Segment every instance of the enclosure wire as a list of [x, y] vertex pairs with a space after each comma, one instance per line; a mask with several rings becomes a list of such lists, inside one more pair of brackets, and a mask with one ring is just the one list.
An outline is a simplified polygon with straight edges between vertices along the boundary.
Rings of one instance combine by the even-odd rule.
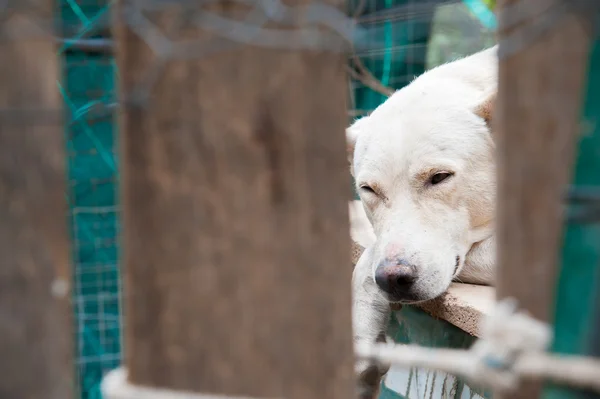
[[[147, 79], [142, 79], [143, 88], [135, 89], [135, 93], [129, 93], [132, 105], [146, 104], [147, 93], [169, 59], [197, 59], [219, 52], [229, 50], [236, 45], [243, 43], [269, 48], [308, 49], [338, 52], [351, 51], [351, 66], [346, 67], [350, 76], [372, 90], [387, 97], [395, 91], [388, 86], [392, 65], [390, 43], [392, 39], [392, 22], [399, 20], [417, 19], [423, 15], [431, 13], [435, 5], [444, 4], [449, 1], [425, 1], [417, 5], [391, 6], [391, 2], [387, 0], [385, 12], [364, 17], [360, 16], [365, 6], [365, 0], [360, 0], [355, 14], [349, 17], [335, 7], [318, 0], [308, 5], [294, 7], [286, 5], [280, 0], [234, 0], [254, 9], [251, 14], [263, 16], [255, 20], [250, 18], [242, 21], [224, 17], [202, 8], [217, 0], [147, 0], [142, 2], [136, 1], [125, 1], [118, 17], [153, 50], [157, 58], [146, 70]], [[214, 34], [213, 40], [182, 43], [165, 34], [159, 26], [148, 17], [148, 13], [171, 9], [175, 6], [181, 8], [180, 19], [185, 18], [201, 29]], [[54, 39], [61, 43], [61, 52], [68, 48], [85, 46], [98, 51], [112, 51], [113, 44], [111, 40], [95, 41], [84, 39], [90, 32], [109, 28], [111, 21], [103, 12], [101, 17], [90, 19], [80, 15], [87, 30], [68, 40], [61, 36]], [[375, 78], [356, 54], [355, 49], [379, 48], [383, 45], [386, 50], [382, 80]], [[377, 41], [366, 41], [367, 30], [361, 26], [365, 23], [374, 23], [383, 18], [384, 44]], [[270, 20], [296, 29], [266, 29], [265, 23]], [[45, 30], [53, 24], [37, 21], [38, 28]], [[5, 32], [13, 37], [23, 36], [24, 32]], [[77, 7], [73, 10], [78, 16], [83, 11]]]
[[[551, 330], [549, 326], [517, 310], [516, 300], [511, 299], [501, 300], [483, 323], [481, 336], [469, 350], [428, 348], [414, 345], [394, 344], [359, 344], [355, 346], [356, 355], [360, 358], [386, 364], [398, 365], [409, 368], [422, 367], [460, 376], [472, 382], [505, 392], [517, 390], [522, 378], [537, 379], [544, 378], [557, 383], [600, 392], [600, 360], [588, 357], [556, 355], [544, 353], [551, 340]], [[109, 372], [102, 383], [102, 391], [107, 399], [250, 399], [236, 396], [215, 395], [137, 386], [127, 382], [127, 372], [123, 367]]]
[[548, 325], [516, 311], [516, 301], [509, 299], [500, 302], [484, 321], [481, 336], [469, 350], [451, 349], [434, 349], [414, 345], [392, 344], [357, 344], [355, 350], [358, 357], [384, 364], [390, 364], [405, 367], [422, 367], [460, 376], [472, 382], [502, 391], [517, 391], [521, 379], [546, 379], [562, 384], [600, 392], [600, 360], [592, 357], [572, 356], [544, 353], [551, 340], [551, 331]]
[[416, 9], [412, 3], [393, 7], [390, 0], [385, 0], [385, 8], [383, 12], [375, 13], [365, 17], [361, 17], [365, 4], [365, 0], [362, 0], [353, 16], [357, 24], [384, 22], [384, 69], [381, 79], [377, 79], [364, 64], [353, 47], [349, 65], [346, 65], [346, 70], [351, 78], [361, 83], [373, 91], [387, 97], [391, 96], [395, 90], [389, 86], [389, 82], [392, 64], [392, 48], [391, 43], [393, 39], [393, 35], [392, 22], [396, 22], [406, 20], [416, 19], [432, 13], [434, 5], [445, 4], [447, 1], [428, 1], [423, 3]]
[[[384, 43], [366, 43], [366, 30], [361, 27], [362, 23], [375, 21], [380, 18], [386, 25], [398, 18], [405, 19], [419, 17], [412, 12], [417, 14], [427, 12], [430, 2], [425, 2], [422, 9], [409, 12], [401, 6], [386, 8], [386, 12], [372, 15], [365, 19], [348, 16], [333, 6], [317, 1], [305, 6], [287, 6], [279, 0], [235, 0], [236, 2], [262, 9], [271, 21], [296, 27], [294, 33], [284, 29], [271, 29], [224, 17], [202, 9], [203, 6], [217, 0], [192, 1], [188, 0], [149, 0], [141, 2], [124, 2], [122, 21], [134, 29], [139, 22], [141, 13], [153, 12], [170, 9], [174, 6], [187, 7], [190, 12], [186, 14], [186, 18], [192, 16], [197, 26], [220, 37], [236, 42], [271, 48], [298, 49], [309, 49], [339, 52], [348, 50], [347, 45], [364, 48], [383, 45]], [[513, 4], [498, 8], [500, 31], [512, 30], [510, 34], [500, 40], [499, 58], [508, 56], [524, 50], [560, 23], [568, 16], [575, 14], [597, 17], [600, 10], [600, 0], [521, 0]], [[139, 35], [154, 50], [163, 50], [166, 44], [174, 47], [176, 43], [154, 34], [155, 30], [146, 30]], [[38, 21], [29, 27], [36, 34], [53, 32], [53, 24], [47, 21]], [[98, 21], [87, 21], [97, 29], [102, 25], [110, 25], [110, 19], [104, 18]], [[26, 33], [22, 31], [2, 32], [13, 38], [23, 37]], [[9, 15], [9, 11], [0, 8], [0, 17]], [[201, 57], [204, 53], [199, 45], [197, 57]], [[472, 9], [474, 2], [467, 1]], [[328, 28], [317, 30], [318, 26]]]
[[139, 386], [129, 383], [127, 379], [128, 372], [122, 366], [109, 372], [104, 378], [102, 382], [102, 394], [105, 399], [256, 399], [250, 397], [200, 393], [145, 386]]

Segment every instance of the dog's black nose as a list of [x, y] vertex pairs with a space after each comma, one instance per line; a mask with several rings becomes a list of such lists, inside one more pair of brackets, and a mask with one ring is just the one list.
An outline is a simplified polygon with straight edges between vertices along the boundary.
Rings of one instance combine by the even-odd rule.
[[387, 262], [378, 266], [375, 271], [375, 281], [379, 288], [388, 294], [393, 298], [402, 299], [410, 295], [410, 292], [413, 285], [417, 278], [416, 268], [412, 265], [408, 264], [399, 264]]

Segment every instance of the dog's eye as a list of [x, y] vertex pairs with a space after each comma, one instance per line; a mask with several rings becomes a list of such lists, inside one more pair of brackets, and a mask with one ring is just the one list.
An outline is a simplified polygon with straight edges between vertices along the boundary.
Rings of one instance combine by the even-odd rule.
[[362, 185], [361, 184], [360, 189], [368, 193], [375, 195], [377, 195], [376, 191], [373, 188], [368, 185]]
[[447, 172], [441, 172], [434, 174], [430, 179], [430, 184], [435, 185], [436, 185], [442, 182], [452, 176], [454, 174]]

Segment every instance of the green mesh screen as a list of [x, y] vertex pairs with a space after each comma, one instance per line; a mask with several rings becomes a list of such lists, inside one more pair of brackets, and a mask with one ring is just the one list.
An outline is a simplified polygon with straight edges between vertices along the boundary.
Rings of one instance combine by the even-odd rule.
[[[373, 44], [370, 49], [357, 52], [363, 64], [382, 85], [394, 90], [402, 88], [427, 69], [473, 53], [493, 45], [495, 41], [493, 33], [496, 25], [495, 17], [489, 7], [495, 1], [489, 0], [350, 0], [350, 14], [358, 13], [357, 21], [370, 32], [368, 40]], [[386, 96], [358, 81], [351, 81], [353, 111], [350, 115], [357, 117], [367, 114], [385, 100]]]
[[[424, 8], [414, 0], [373, 0], [367, 1], [353, 0], [351, 9], [353, 13], [363, 10], [357, 18], [362, 27], [368, 30], [372, 48], [357, 52], [363, 64], [375, 78], [379, 80], [382, 85], [395, 89], [399, 89], [406, 85], [417, 75], [421, 74], [425, 68], [426, 51], [430, 33], [432, 14], [426, 11], [434, 7]], [[354, 107], [358, 116], [363, 115], [371, 111], [387, 98], [358, 81], [353, 81], [354, 101]], [[434, 3], [428, 0], [424, 3]]]
[[[64, 46], [59, 50], [63, 64], [62, 77], [57, 84], [63, 96], [68, 115], [66, 129], [68, 164], [70, 219], [71, 223], [74, 295], [76, 363], [80, 398], [99, 399], [101, 378], [109, 370], [119, 365], [122, 356], [121, 337], [121, 282], [118, 265], [119, 207], [117, 200], [118, 165], [116, 145], [118, 140], [114, 117], [117, 101], [115, 90], [116, 66], [111, 54], [78, 50]], [[368, 29], [372, 47], [357, 54], [364, 65], [381, 84], [399, 90], [427, 68], [476, 51], [494, 42], [485, 27], [485, 12], [478, 17], [478, 0], [453, 1], [435, 0], [350, 0], [350, 9], [362, 27]], [[64, 38], [110, 38], [107, 27], [110, 2], [101, 0], [59, 0], [57, 14], [61, 19]], [[376, 108], [386, 97], [357, 80], [350, 80], [350, 118], [361, 117]]]
[[[91, 53], [63, 47], [59, 50], [62, 58], [62, 75], [58, 85], [67, 111], [66, 136], [68, 163], [68, 196], [71, 226], [74, 293], [73, 304], [75, 315], [75, 346], [77, 373], [77, 386], [81, 398], [96, 399], [101, 398], [99, 386], [102, 377], [105, 372], [119, 365], [121, 357], [120, 299], [121, 295], [118, 261], [118, 228], [116, 135], [113, 111], [116, 105], [115, 90], [115, 64], [111, 54]], [[59, 14], [62, 18], [63, 38], [96, 38], [106, 36], [108, 31], [106, 27], [108, 3], [103, 1], [81, 0], [64, 0], [59, 3]]]

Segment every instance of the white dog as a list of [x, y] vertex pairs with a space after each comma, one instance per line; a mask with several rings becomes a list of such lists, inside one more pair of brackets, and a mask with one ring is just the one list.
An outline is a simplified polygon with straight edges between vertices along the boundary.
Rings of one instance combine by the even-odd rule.
[[[373, 232], [360, 234], [359, 243], [367, 248], [356, 265], [353, 278], [353, 316], [355, 341], [372, 342], [382, 338], [389, 318], [390, 302], [409, 304], [436, 298], [445, 292], [453, 280], [482, 284], [493, 284], [495, 253], [494, 223], [496, 194], [495, 149], [490, 123], [497, 90], [497, 48], [493, 47], [468, 57], [440, 66], [428, 71], [394, 94], [371, 114], [357, 121], [346, 130], [351, 169], [366, 215]], [[361, 397], [373, 397], [384, 369], [361, 361], [357, 367], [363, 391]], [[360, 213], [351, 209], [355, 220], [360, 219]]]

